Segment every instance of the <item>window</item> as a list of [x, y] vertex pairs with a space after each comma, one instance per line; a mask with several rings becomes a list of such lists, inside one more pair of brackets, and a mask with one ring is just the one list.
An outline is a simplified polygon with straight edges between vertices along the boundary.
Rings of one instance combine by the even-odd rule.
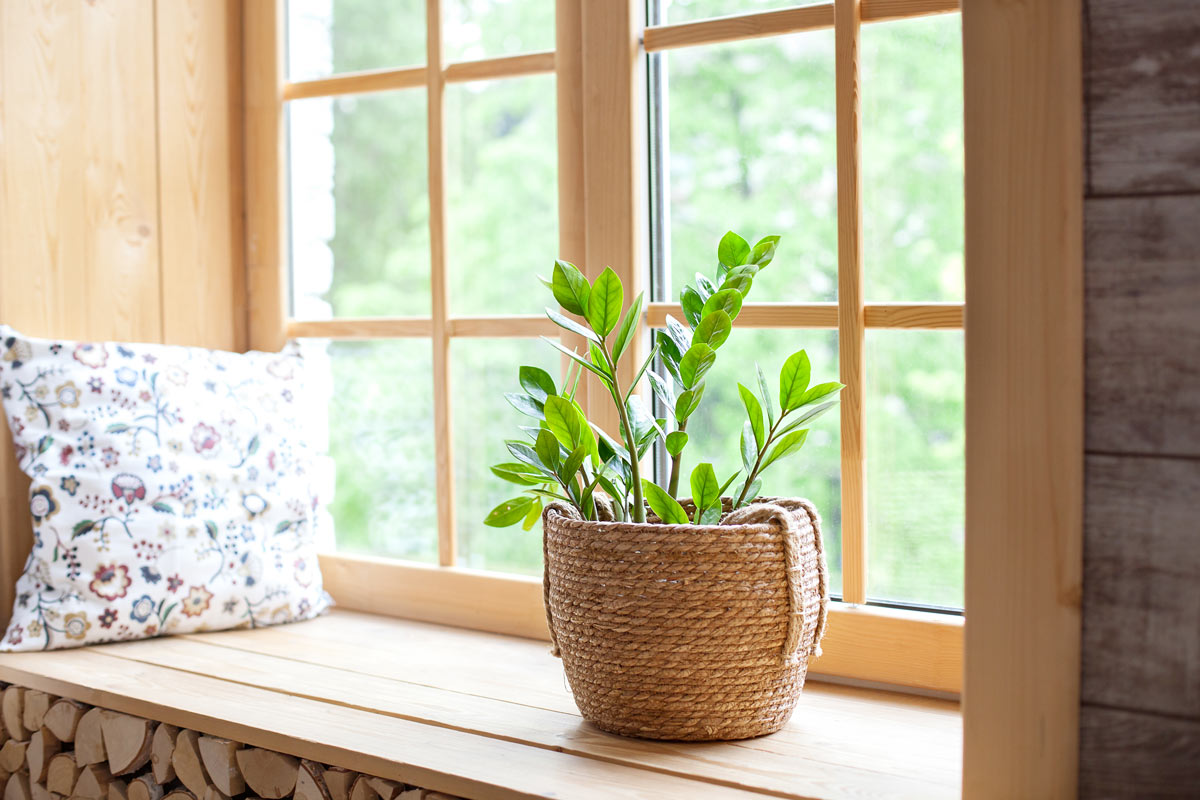
[[[808, 348], [817, 373], [840, 373], [845, 384], [840, 427], [832, 416], [815, 431], [785, 490], [815, 498], [826, 518], [840, 603], [817, 671], [956, 692], [960, 688], [962, 618], [913, 609], [962, 606], [963, 455], [961, 55], [956, 0], [846, 0], [790, 6], [753, 0], [584, 4], [538, 0], [435, 0], [389, 4], [386, 15], [367, 0], [290, 0], [247, 27], [247, 36], [269, 38], [262, 74], [248, 73], [248, 153], [275, 154], [247, 190], [277, 191], [273, 214], [250, 220], [252, 340], [261, 346], [284, 333], [312, 340], [332, 375], [330, 440], [339, 468], [335, 502], [341, 553], [326, 560], [331, 579], [368, 605], [389, 604], [436, 619], [530, 633], [539, 623], [540, 544], [535, 533], [485, 529], [479, 521], [505, 490], [485, 469], [501, 457], [495, 428], [518, 424], [502, 401], [520, 363], [559, 366], [538, 336], [559, 334], [544, 316], [535, 276], [556, 252], [595, 273], [610, 263], [628, 285], [650, 289], [646, 328], [661, 327], [693, 265], [707, 269], [716, 238], [729, 226], [753, 236], [782, 233], [781, 256], [760, 282], [738, 321], [741, 329], [710, 384], [724, 389], [756, 359], [770, 372], [794, 349]], [[735, 394], [707, 399], [707, 425], [725, 430], [742, 414]], [[698, 433], [694, 455], [735, 464], [737, 451]], [[917, 665], [895, 652], [897, 641], [934, 653]], [[290, 290], [280, 282], [283, 240], [290, 244]]]

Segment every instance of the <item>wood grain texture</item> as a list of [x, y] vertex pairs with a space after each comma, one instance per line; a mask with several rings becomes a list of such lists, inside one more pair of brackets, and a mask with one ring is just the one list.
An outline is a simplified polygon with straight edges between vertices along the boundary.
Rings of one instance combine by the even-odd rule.
[[1085, 705], [1081, 709], [1080, 758], [1085, 767], [1080, 776], [1079, 797], [1083, 800], [1143, 800], [1147, 798], [1195, 798], [1200, 784], [1200, 721], [1166, 717], [1145, 713]]
[[342, 74], [326, 78], [285, 84], [282, 89], [282, 98], [287, 101], [310, 98], [384, 91], [411, 88], [423, 87], [426, 82], [426, 68], [422, 66], [406, 68], [373, 70]]
[[1089, 199], [1086, 204], [1087, 378], [1087, 447], [1091, 451], [1200, 456], [1200, 223], [1200, 196], [1175, 195], [1166, 197]]
[[1200, 563], [1196, 518], [1200, 502], [1200, 460], [1092, 456], [1087, 459], [1087, 541], [1085, 550], [1082, 697], [1085, 702], [1200, 718]]
[[843, 597], [848, 603], [864, 603], [867, 593], [866, 459], [864, 398], [865, 380], [864, 348], [865, 338], [864, 283], [861, 188], [861, 122], [859, 56], [861, 11], [861, 0], [835, 0], [836, 76], [838, 283], [837, 319], [840, 379], [845, 386], [840, 395], [842, 551]]
[[1094, 195], [1200, 191], [1200, 49], [1195, 45], [1200, 37], [1200, 5], [1192, 0], [1158, 0], [1151, 4], [1136, 0], [1088, 0], [1088, 40], [1087, 79], [1090, 193]]
[[1077, 790], [1083, 506], [1083, 186], [1081, 10], [1079, 0], [1032, 3], [972, 0], [963, 6], [966, 196], [966, 436], [966, 610], [964, 700], [964, 798], [1073, 797]]
[[240, 4], [230, 0], [156, 0], [159, 165], [162, 231], [162, 294], [164, 307], [171, 311], [163, 316], [163, 341], [170, 344], [201, 345], [232, 350], [245, 348], [243, 325], [237, 321], [246, 307], [244, 295], [241, 156], [242, 152]]

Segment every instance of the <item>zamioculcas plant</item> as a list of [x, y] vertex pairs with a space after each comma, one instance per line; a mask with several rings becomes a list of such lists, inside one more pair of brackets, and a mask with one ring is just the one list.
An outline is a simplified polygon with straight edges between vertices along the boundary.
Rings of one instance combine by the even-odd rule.
[[[668, 315], [666, 329], [655, 333], [652, 348], [628, 386], [622, 386], [618, 367], [627, 356], [643, 310], [642, 293], [625, 309], [623, 284], [610, 267], [591, 282], [572, 264], [556, 260], [550, 280], [542, 279], [565, 314], [547, 307], [547, 316], [559, 326], [588, 340], [586, 356], [549, 338], [545, 340], [572, 360], [561, 389], [547, 372], [536, 367], [520, 366], [519, 381], [522, 391], [505, 395], [512, 405], [536, 423], [521, 427], [526, 437], [505, 442], [514, 460], [492, 466], [494, 475], [522, 487], [525, 493], [494, 508], [484, 522], [498, 528], [522, 522], [528, 531], [537, 521], [547, 500], [571, 504], [585, 521], [598, 519], [597, 490], [604, 493], [616, 521], [646, 522], [646, 506], [666, 524], [714, 524], [722, 515], [724, 493], [742, 477], [734, 508], [748, 505], [759, 495], [764, 471], [780, 459], [801, 449], [808, 434], [807, 425], [834, 406], [841, 384], [834, 382], [810, 386], [810, 362], [803, 349], [787, 359], [779, 376], [778, 411], [761, 368], [757, 375], [761, 399], [743, 384], [737, 385], [748, 415], [741, 436], [742, 469], [720, 482], [711, 463], [700, 463], [690, 472], [691, 518], [678, 499], [683, 454], [690, 438], [686, 427], [705, 396], [705, 379], [727, 339], [759, 272], [773, 261], [780, 236], [765, 236], [753, 246], [731, 230], [720, 240], [714, 277], [697, 273], [695, 283], [686, 285], [679, 296], [685, 322]], [[588, 421], [575, 396], [585, 370], [605, 387], [621, 419], [617, 440]], [[642, 475], [642, 462], [651, 447], [661, 441], [671, 461], [665, 487]], [[668, 415], [657, 419], [645, 399], [633, 391], [645, 376]], [[665, 375], [652, 368], [657, 360]]]

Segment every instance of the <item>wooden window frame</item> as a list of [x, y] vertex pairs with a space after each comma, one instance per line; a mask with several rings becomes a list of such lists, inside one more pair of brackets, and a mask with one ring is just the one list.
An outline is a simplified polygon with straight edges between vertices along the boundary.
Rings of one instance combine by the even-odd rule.
[[[248, 326], [251, 347], [275, 350], [291, 335], [342, 338], [430, 337], [434, 344], [440, 567], [334, 554], [321, 557], [328, 587], [344, 607], [545, 639], [540, 580], [459, 568], [455, 564], [447, 345], [454, 337], [558, 334], [551, 323], [538, 317], [449, 317], [446, 290], [441, 98], [446, 82], [555, 72], [558, 95], [560, 252], [593, 275], [610, 264], [635, 293], [645, 273], [643, 52], [835, 27], [837, 49], [839, 303], [747, 305], [742, 316], [744, 326], [838, 328], [843, 384], [843, 545], [845, 600], [831, 607], [829, 634], [812, 672], [965, 695], [964, 787], [969, 797], [1065, 794], [1075, 783], [1082, 497], [1082, 135], [1079, 0], [1009, 3], [999, 0], [963, 0], [964, 66], [966, 92], [968, 321], [962, 304], [866, 304], [862, 298], [859, 150], [858, 43], [860, 24], [957, 10], [957, 0], [838, 0], [820, 5], [643, 29], [634, 3], [557, 2], [557, 51], [446, 66], [440, 60], [440, 0], [427, 0], [428, 64], [424, 67], [366, 72], [288, 84], [282, 62], [282, 0], [254, 0], [244, 5]], [[428, 94], [433, 301], [430, 318], [287, 320], [283, 111], [289, 99], [424, 85]], [[961, 618], [867, 606], [862, 467], [862, 344], [866, 329], [961, 329], [967, 328], [967, 484], [966, 635]], [[676, 306], [654, 302], [647, 310], [647, 325], [661, 323]], [[605, 404], [590, 402], [597, 423], [612, 428]]]

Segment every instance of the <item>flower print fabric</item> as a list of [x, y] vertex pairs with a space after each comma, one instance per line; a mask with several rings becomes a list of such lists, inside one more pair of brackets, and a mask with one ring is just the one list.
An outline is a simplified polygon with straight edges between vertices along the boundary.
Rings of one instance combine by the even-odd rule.
[[315, 488], [326, 458], [309, 445], [304, 370], [299, 348], [279, 353], [234, 353], [148, 344], [80, 343], [29, 338], [0, 325], [0, 395], [21, 468], [30, 477], [29, 508], [35, 544], [19, 581], [13, 615], [0, 651], [49, 649], [152, 636], [283, 623], [319, 615], [331, 605], [323, 590], [314, 543], [327, 518]]

